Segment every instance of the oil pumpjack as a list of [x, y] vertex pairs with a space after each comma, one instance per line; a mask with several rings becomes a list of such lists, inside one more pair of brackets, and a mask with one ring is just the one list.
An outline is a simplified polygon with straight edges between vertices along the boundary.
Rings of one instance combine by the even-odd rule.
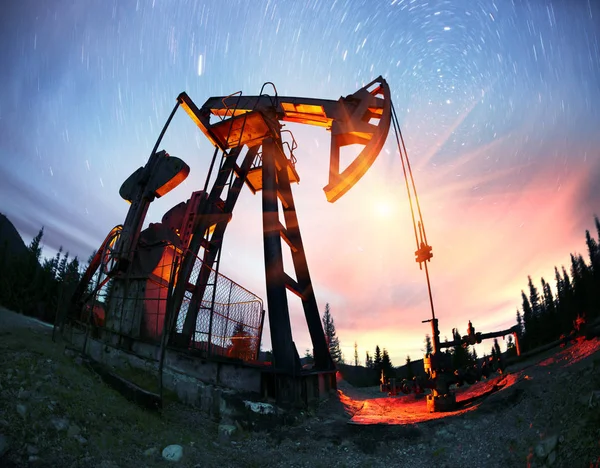
[[[296, 140], [283, 138], [282, 122], [292, 122], [323, 127], [331, 132], [329, 180], [324, 189], [327, 200], [334, 203], [357, 183], [376, 159], [386, 140], [392, 119], [392, 106], [389, 86], [381, 76], [352, 94], [333, 100], [279, 96], [273, 84], [274, 96], [263, 93], [266, 83], [258, 96], [243, 96], [241, 92], [223, 97], [211, 97], [199, 109], [186, 93], [181, 93], [145, 165], [133, 172], [120, 188], [120, 196], [131, 204], [123, 225], [113, 228], [93, 258], [72, 298], [67, 315], [58, 319], [61, 326], [66, 320], [93, 328], [97, 339], [112, 346], [131, 349], [137, 341], [152, 343], [160, 350], [161, 367], [165, 349], [196, 350], [206, 359], [227, 356], [223, 350], [235, 348], [236, 339], [245, 341], [244, 352], [235, 356], [246, 362], [257, 361], [264, 316], [262, 301], [233, 282], [229, 283], [229, 300], [218, 286], [220, 280], [219, 267], [223, 238], [244, 184], [254, 194], [262, 192], [263, 241], [268, 315], [273, 353], [272, 373], [278, 395], [291, 386], [302, 373], [299, 358], [293, 341], [286, 290], [300, 297], [314, 352], [314, 373], [320, 374], [318, 387], [335, 388], [335, 366], [330, 356], [323, 330], [301, 236], [291, 185], [300, 180], [295, 164]], [[158, 147], [178, 107], [183, 108], [215, 148], [203, 190], [195, 191], [188, 200], [175, 206], [164, 215], [161, 222], [142, 228], [150, 202], [168, 193], [186, 178], [190, 170], [186, 163]], [[344, 169], [340, 169], [340, 149], [349, 145], [362, 145], [361, 153]], [[290, 248], [295, 278], [283, 271], [283, 248]], [[231, 300], [233, 287], [249, 294], [235, 304]], [[100, 303], [95, 299], [100, 291], [107, 289], [106, 300]], [[242, 308], [232, 316], [232, 305]]]

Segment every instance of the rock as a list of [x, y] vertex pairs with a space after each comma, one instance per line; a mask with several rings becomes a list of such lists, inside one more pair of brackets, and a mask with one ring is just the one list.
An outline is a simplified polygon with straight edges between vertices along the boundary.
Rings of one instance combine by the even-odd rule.
[[27, 446], [27, 453], [30, 455], [36, 455], [39, 453], [39, 449], [33, 445], [29, 444]]
[[9, 427], [9, 423], [5, 420], [4, 419], [0, 419], [0, 427]]
[[30, 455], [28, 459], [29, 464], [35, 464], [39, 463], [41, 459], [38, 456], [34, 455]]
[[163, 449], [162, 453], [162, 457], [169, 461], [178, 462], [183, 456], [183, 447], [179, 445], [169, 445]]
[[443, 428], [441, 429], [439, 429], [436, 433], [437, 436], [440, 437], [446, 438], [451, 436], [451, 433], [447, 430]]
[[148, 457], [156, 455], [158, 453], [158, 449], [155, 447], [153, 447], [148, 449], [143, 452], [144, 456]]
[[63, 418], [51, 418], [51, 423], [56, 430], [59, 431], [64, 431], [68, 429], [69, 427], [69, 421]]
[[67, 434], [68, 436], [73, 437], [77, 436], [80, 432], [80, 428], [76, 425], [75, 424], [71, 424], [68, 429]]
[[226, 437], [230, 437], [236, 432], [237, 428], [235, 425], [221, 424], [220, 424], [218, 429], [219, 431], [219, 435], [222, 436]]
[[79, 443], [83, 445], [87, 443], [87, 439], [79, 434], [78, 434], [73, 437], [79, 442]]
[[271, 414], [275, 413], [275, 407], [271, 404], [259, 402], [254, 402], [245, 400], [244, 403], [246, 408], [248, 408], [252, 411], [256, 413], [265, 414]]
[[19, 404], [16, 407], [16, 409], [18, 413], [21, 417], [25, 419], [27, 415], [27, 408], [25, 405]]
[[588, 400], [588, 408], [592, 408], [596, 406], [598, 401], [600, 401], [600, 391], [596, 390], [597, 391], [592, 391], [590, 396]]
[[21, 400], [25, 400], [30, 398], [31, 394], [31, 392], [23, 389], [23, 387], [21, 387], [18, 393], [17, 398]]
[[557, 456], [556, 452], [554, 449], [548, 456], [546, 460], [546, 464], [549, 466], [551, 466], [555, 463]]
[[535, 448], [535, 452], [538, 458], [543, 459], [549, 455], [553, 451], [557, 445], [558, 441], [558, 435], [552, 435], [541, 441]]
[[9, 447], [8, 440], [4, 435], [0, 434], [0, 458], [7, 452]]

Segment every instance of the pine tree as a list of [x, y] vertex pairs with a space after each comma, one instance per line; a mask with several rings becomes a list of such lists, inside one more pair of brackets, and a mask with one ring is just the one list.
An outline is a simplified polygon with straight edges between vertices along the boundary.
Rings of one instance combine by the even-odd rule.
[[494, 343], [493, 345], [496, 357], [500, 358], [502, 353], [500, 348], [499, 343], [497, 338], [494, 338]]
[[41, 240], [43, 236], [44, 230], [43, 226], [38, 233], [33, 239], [28, 248], [29, 252], [32, 254], [34, 259], [38, 262], [40, 261], [42, 249], [41, 246]]
[[588, 255], [590, 260], [590, 264], [593, 270], [597, 271], [600, 267], [600, 253], [598, 245], [595, 240], [591, 236], [589, 230], [586, 230], [586, 243], [588, 250]]
[[405, 366], [406, 368], [406, 378], [410, 380], [414, 377], [414, 374], [411, 363], [411, 359], [409, 355], [407, 355], [406, 360]]
[[365, 366], [370, 369], [372, 369], [374, 366], [373, 360], [372, 358], [367, 351], [366, 353]]
[[461, 339], [460, 332], [455, 327], [453, 330], [453, 339], [457, 344], [453, 348], [452, 364], [455, 371], [464, 367], [468, 364], [469, 360], [469, 353], [467, 349], [463, 347], [460, 343]]
[[553, 295], [549, 284], [541, 277], [542, 290], [543, 292], [543, 307], [544, 313], [543, 324], [544, 336], [546, 343], [558, 337], [559, 333], [556, 309]]
[[531, 308], [533, 315], [537, 320], [542, 314], [542, 306], [539, 293], [532, 281], [531, 276], [528, 276], [529, 297], [529, 301], [531, 306]]
[[355, 367], [358, 367], [359, 363], [358, 348], [357, 343], [355, 340], [354, 347], [354, 363]]
[[59, 281], [63, 281], [65, 276], [66, 266], [68, 262], [69, 254], [68, 250], [64, 255], [59, 264], [57, 272], [57, 276], [59, 280]]
[[516, 318], [519, 336], [523, 334], [523, 320], [521, 315], [519, 309], [517, 309], [516, 314]]
[[377, 344], [376, 346], [375, 353], [373, 363], [374, 368], [380, 373], [382, 361], [382, 356], [380, 348]]
[[528, 349], [532, 349], [532, 345], [534, 340], [534, 334], [536, 333], [535, 320], [529, 300], [527, 296], [524, 291], [521, 291], [522, 297], [523, 322], [525, 330], [523, 342], [524, 348]]
[[328, 344], [329, 350], [332, 360], [336, 363], [340, 363], [342, 359], [339, 340], [337, 337], [335, 327], [334, 320], [330, 312], [330, 307], [328, 302], [325, 307], [325, 311], [322, 318], [323, 326], [326, 340]]
[[59, 276], [58, 275], [58, 271], [60, 260], [61, 254], [62, 256], [63, 247], [61, 246], [60, 245], [59, 250], [53, 260], [52, 265], [52, 272], [55, 277]]
[[431, 338], [429, 334], [426, 334], [424, 344], [425, 342], [425, 355], [431, 355], [433, 352], [433, 347]]
[[388, 353], [386, 349], [384, 347], [381, 360], [381, 368], [384, 372], [384, 375], [389, 377], [392, 373], [393, 368], [391, 360]]

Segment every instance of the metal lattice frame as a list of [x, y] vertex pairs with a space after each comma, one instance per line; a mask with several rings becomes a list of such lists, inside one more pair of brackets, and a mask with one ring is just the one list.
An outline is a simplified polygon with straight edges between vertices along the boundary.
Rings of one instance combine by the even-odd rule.
[[[169, 297], [169, 283], [175, 272], [183, 252], [168, 243], [159, 263], [148, 278], [138, 278], [118, 276], [112, 278], [107, 275], [110, 256], [103, 254], [102, 263], [89, 282], [89, 294], [78, 313], [68, 317], [70, 323], [76, 327], [85, 328], [95, 336], [101, 333], [134, 339], [159, 345], [167, 317], [167, 304]], [[264, 315], [263, 303], [260, 298], [227, 277], [211, 269], [209, 281], [202, 299], [191, 346], [183, 346], [182, 349], [194, 349], [206, 352], [208, 356], [220, 356], [252, 361], [258, 360]], [[180, 331], [186, 318], [189, 304], [192, 294], [188, 291], [176, 316], [176, 329]], [[203, 265], [202, 260], [196, 256], [191, 281], [196, 279]], [[132, 315], [138, 318], [137, 322], [124, 312], [126, 308], [140, 313]]]

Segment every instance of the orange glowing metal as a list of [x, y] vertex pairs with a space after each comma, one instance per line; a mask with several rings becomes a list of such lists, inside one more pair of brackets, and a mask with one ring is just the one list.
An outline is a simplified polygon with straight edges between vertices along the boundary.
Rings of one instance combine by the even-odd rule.
[[463, 414], [474, 410], [479, 406], [481, 398], [495, 391], [501, 386], [501, 391], [517, 382], [521, 378], [522, 372], [483, 381], [469, 387], [460, 387], [456, 392], [458, 405], [461, 409], [451, 412], [440, 412], [430, 413], [427, 408], [426, 400], [423, 395], [419, 396], [411, 394], [398, 397], [386, 397], [371, 399], [352, 398], [338, 390], [339, 397], [347, 412], [354, 414], [350, 422], [351, 424], [364, 425], [382, 424], [387, 425], [398, 425], [411, 424]]

